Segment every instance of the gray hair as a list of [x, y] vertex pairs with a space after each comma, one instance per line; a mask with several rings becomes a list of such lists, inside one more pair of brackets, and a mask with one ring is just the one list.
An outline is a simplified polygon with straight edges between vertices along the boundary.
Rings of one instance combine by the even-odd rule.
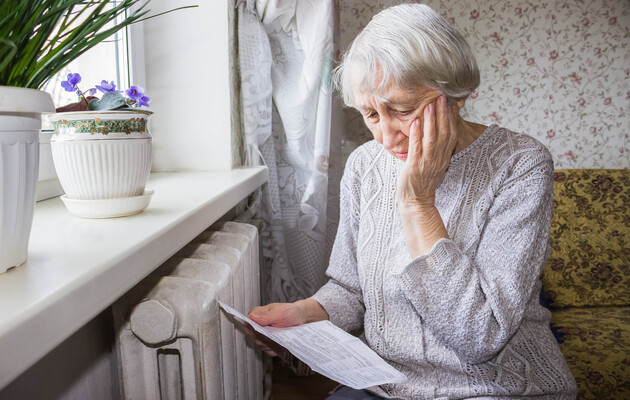
[[346, 105], [355, 107], [354, 95], [349, 74], [353, 74], [359, 85], [358, 90], [364, 93], [377, 94], [393, 82], [403, 90], [412, 91], [422, 87], [438, 90], [450, 100], [466, 99], [478, 86], [480, 81], [479, 71], [476, 60], [468, 44], [462, 35], [434, 10], [424, 4], [402, 4], [384, 10], [377, 14], [354, 40], [348, 51], [343, 55], [342, 62], [334, 71], [335, 86], [342, 92]]

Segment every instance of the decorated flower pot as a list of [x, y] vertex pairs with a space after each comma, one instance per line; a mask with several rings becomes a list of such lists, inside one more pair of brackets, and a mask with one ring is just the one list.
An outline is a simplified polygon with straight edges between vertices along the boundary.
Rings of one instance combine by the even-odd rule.
[[53, 160], [58, 177], [65, 194], [62, 199], [70, 212], [81, 217], [102, 218], [130, 215], [140, 212], [147, 206], [152, 192], [145, 190], [151, 168], [152, 138], [148, 129], [148, 121], [151, 115], [150, 111], [135, 110], [131, 111], [81, 111], [52, 114], [48, 117], [54, 127], [55, 133], [51, 141]]
[[38, 175], [39, 155], [39, 135], [41, 128], [41, 112], [54, 112], [54, 105], [49, 94], [39, 90], [0, 86], [0, 274], [12, 267], [20, 265], [26, 261], [28, 244], [32, 224]]

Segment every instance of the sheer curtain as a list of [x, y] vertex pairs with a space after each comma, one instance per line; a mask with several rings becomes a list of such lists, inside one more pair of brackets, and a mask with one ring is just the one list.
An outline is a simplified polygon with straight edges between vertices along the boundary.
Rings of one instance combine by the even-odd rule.
[[266, 164], [269, 169], [269, 182], [263, 189], [260, 216], [263, 221], [262, 241], [264, 265], [268, 284], [266, 301], [279, 302], [291, 301], [310, 296], [326, 281], [325, 272], [338, 221], [338, 186], [341, 173], [340, 130], [343, 123], [340, 101], [332, 93], [330, 80], [336, 41], [335, 28], [335, 5], [333, 0], [242, 0], [237, 2], [239, 72], [241, 79], [241, 114], [243, 121], [247, 163], [251, 165]]

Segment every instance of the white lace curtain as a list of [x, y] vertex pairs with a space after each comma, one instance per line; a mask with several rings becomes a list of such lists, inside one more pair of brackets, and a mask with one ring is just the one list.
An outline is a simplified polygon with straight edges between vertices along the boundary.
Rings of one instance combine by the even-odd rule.
[[277, 302], [292, 301], [310, 296], [326, 281], [325, 272], [338, 221], [338, 188], [341, 171], [340, 133], [342, 122], [341, 104], [331, 91], [330, 80], [335, 48], [335, 9], [333, 0], [242, 0], [237, 2], [239, 72], [241, 79], [241, 117], [243, 121], [247, 164], [252, 165], [266, 164], [269, 169], [269, 182], [263, 189], [260, 216], [264, 222], [262, 237], [264, 268], [269, 284], [267, 301]]

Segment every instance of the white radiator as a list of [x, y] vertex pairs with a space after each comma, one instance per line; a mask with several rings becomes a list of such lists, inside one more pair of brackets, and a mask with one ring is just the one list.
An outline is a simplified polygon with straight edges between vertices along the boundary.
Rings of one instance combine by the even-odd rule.
[[195, 239], [113, 305], [122, 393], [124, 399], [185, 399], [263, 399], [263, 371], [260, 351], [256, 350], [248, 337], [235, 327], [219, 309], [217, 299], [222, 301], [245, 313], [260, 303], [260, 286], [258, 232], [254, 226], [236, 222], [223, 222], [215, 225]]

